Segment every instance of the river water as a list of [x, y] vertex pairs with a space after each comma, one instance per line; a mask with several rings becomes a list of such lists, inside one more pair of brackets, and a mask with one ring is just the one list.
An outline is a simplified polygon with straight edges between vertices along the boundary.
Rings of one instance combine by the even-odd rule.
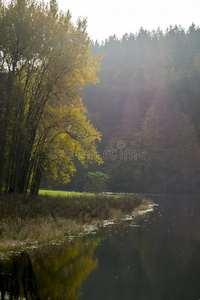
[[194, 196], [158, 196], [153, 198], [154, 202], [158, 204], [153, 211], [136, 220], [127, 222], [121, 226], [109, 227], [103, 230], [97, 235], [90, 235], [79, 238], [63, 245], [50, 246], [42, 249], [23, 253], [8, 260], [0, 262], [0, 285], [1, 299], [16, 299], [87, 300], [188, 300], [200, 300], [200, 197]]

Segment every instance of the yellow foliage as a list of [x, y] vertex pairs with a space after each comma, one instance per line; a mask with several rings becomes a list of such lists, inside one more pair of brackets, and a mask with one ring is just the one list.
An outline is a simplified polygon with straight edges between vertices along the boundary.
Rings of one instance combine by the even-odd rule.
[[[10, 178], [4, 178], [4, 182], [8, 183], [8, 189], [18, 189], [21, 193], [31, 185], [31, 191], [37, 191], [43, 170], [50, 174], [52, 178], [58, 178], [66, 183], [75, 170], [72, 157], [76, 156], [85, 166], [89, 163], [98, 163], [102, 162], [96, 151], [95, 141], [100, 141], [100, 134], [90, 123], [86, 115], [87, 111], [82, 102], [81, 96], [84, 88], [88, 82], [96, 84], [99, 80], [96, 74], [100, 68], [99, 63], [101, 56], [92, 56], [90, 52], [91, 42], [86, 31], [86, 20], [78, 20], [75, 26], [71, 21], [70, 13], [57, 12], [56, 0], [47, 5], [42, 2], [15, 0], [0, 9], [1, 16], [0, 20], [1, 30], [0, 37], [1, 43], [0, 48], [1, 52], [0, 65], [5, 81], [1, 85], [2, 89], [6, 90], [6, 97], [2, 99], [3, 107], [2, 123], [5, 127], [3, 140], [5, 140], [5, 156], [13, 158], [3, 167]], [[58, 152], [56, 156], [50, 154]], [[5, 89], [9, 86], [9, 91]]]

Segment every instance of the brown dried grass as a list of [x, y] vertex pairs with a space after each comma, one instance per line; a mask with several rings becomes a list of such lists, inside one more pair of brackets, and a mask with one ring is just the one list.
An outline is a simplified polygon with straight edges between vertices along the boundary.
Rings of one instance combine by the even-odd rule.
[[83, 194], [83, 196], [77, 195], [66, 197], [60, 197], [46, 196], [32, 197], [17, 195], [2, 195], [0, 198], [0, 251], [16, 249], [22, 248], [23, 246], [35, 244], [47, 243], [51, 241], [58, 241], [67, 236], [76, 234], [82, 231], [84, 225], [88, 224], [101, 222], [102, 220], [109, 219], [119, 220], [136, 209], [142, 206], [147, 207], [151, 202], [144, 199], [138, 196], [130, 195], [111, 196], [101, 195], [95, 197]]

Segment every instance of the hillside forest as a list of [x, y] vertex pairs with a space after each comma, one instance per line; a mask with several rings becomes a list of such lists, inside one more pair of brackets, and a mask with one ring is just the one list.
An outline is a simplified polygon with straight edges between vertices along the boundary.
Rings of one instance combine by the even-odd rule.
[[[98, 75], [101, 81], [96, 85], [88, 85], [84, 91], [84, 103], [88, 110], [89, 117], [94, 125], [102, 134], [102, 142], [98, 146], [98, 150], [105, 163], [97, 168], [109, 175], [107, 191], [126, 192], [152, 192], [169, 193], [196, 192], [200, 190], [200, 62], [200, 28], [193, 24], [185, 31], [181, 26], [169, 27], [164, 33], [160, 30], [150, 32], [141, 28], [137, 34], [125, 34], [122, 39], [118, 39], [115, 35], [108, 38], [101, 45], [97, 42], [93, 43], [91, 50], [94, 56], [103, 53], [101, 61], [101, 69]], [[68, 187], [72, 189], [77, 188], [82, 188], [85, 171], [81, 167]]]
[[126, 34], [120, 39], [113, 35], [101, 43], [92, 42], [87, 32], [87, 21], [79, 18], [75, 24], [71, 21], [71, 13], [59, 11], [57, 0], [52, 0], [48, 3], [31, 0], [14, 0], [9, 3], [0, 0], [0, 185], [0, 193], [9, 192], [38, 194], [40, 188], [57, 188], [71, 190], [83, 190], [89, 173], [96, 171], [106, 174], [107, 182], [107, 191], [120, 192], [158, 192], [165, 193], [198, 192], [200, 188], [200, 36], [200, 28], [193, 23], [187, 30], [179, 26], [169, 26], [164, 32], [159, 29], [151, 32], [142, 28], [135, 34]]

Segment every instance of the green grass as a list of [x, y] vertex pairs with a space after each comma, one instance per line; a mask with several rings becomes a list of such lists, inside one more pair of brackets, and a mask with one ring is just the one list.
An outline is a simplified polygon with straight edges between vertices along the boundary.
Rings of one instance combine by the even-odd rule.
[[77, 196], [90, 196], [94, 197], [95, 195], [91, 193], [78, 192], [70, 191], [65, 191], [49, 190], [39, 190], [39, 195], [43, 195], [56, 196], [66, 197]]

